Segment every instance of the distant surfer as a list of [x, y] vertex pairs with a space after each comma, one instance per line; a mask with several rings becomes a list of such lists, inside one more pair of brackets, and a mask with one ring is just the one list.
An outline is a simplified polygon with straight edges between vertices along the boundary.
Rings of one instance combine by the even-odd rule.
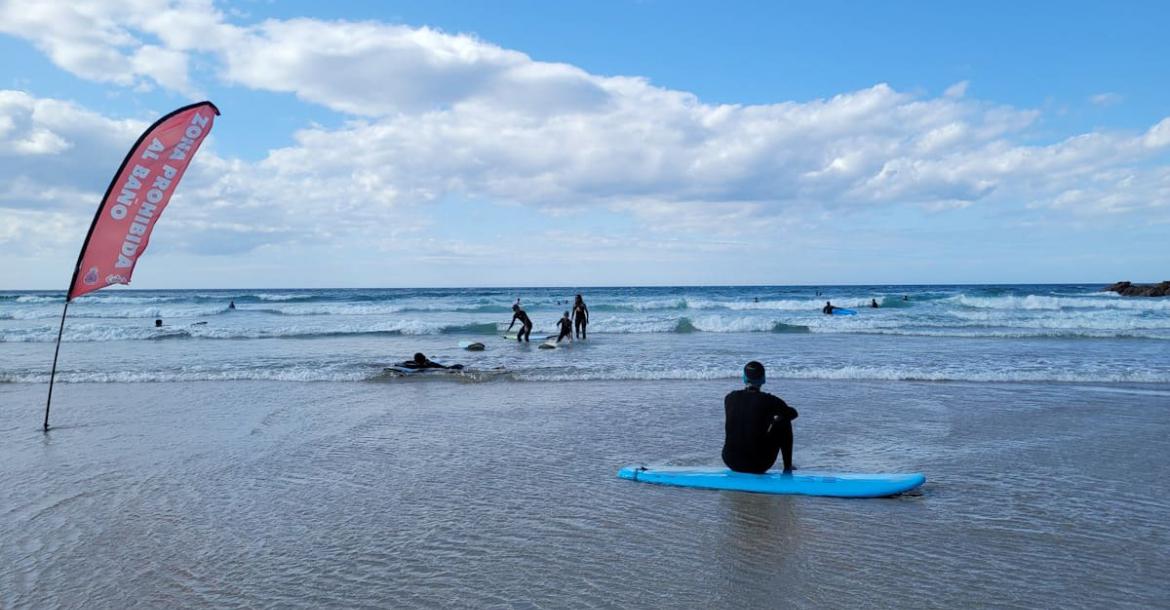
[[408, 360], [401, 363], [397, 366], [408, 369], [462, 369], [463, 365], [459, 364], [448, 366], [429, 360], [423, 353], [416, 353], [412, 360]]
[[585, 339], [587, 334], [586, 329], [589, 319], [589, 314], [588, 309], [583, 300], [583, 296], [577, 293], [572, 312], [573, 324], [576, 331], [576, 336], [581, 339]]
[[572, 342], [573, 334], [573, 323], [570, 317], [570, 311], [565, 311], [562, 318], [558, 320], [557, 324], [560, 330], [555, 342], [560, 343], [564, 338], [568, 337]]
[[876, 299], [871, 299], [871, 302], [870, 307], [873, 308], [879, 308], [879, 305]]
[[235, 302], [234, 304], [234, 299], [232, 300], [230, 300], [228, 308], [229, 310], [233, 310], [236, 309]]
[[822, 309], [822, 313], [827, 315], [831, 315], [836, 307], [831, 304], [828, 300], [825, 305]]
[[154, 325], [157, 328], [163, 327], [163, 323], [161, 319], [156, 319]]
[[903, 295], [902, 300], [903, 301], [909, 301], [908, 295]]
[[798, 412], [776, 396], [761, 391], [761, 387], [765, 382], [765, 367], [757, 361], [751, 361], [744, 367], [743, 378], [745, 388], [730, 392], [725, 398], [725, 442], [722, 452], [722, 459], [729, 468], [738, 472], [762, 474], [774, 465], [778, 454], [782, 455], [784, 473], [790, 473], [793, 469], [792, 460], [793, 438], [791, 422], [798, 417]]
[[521, 341], [528, 342], [531, 331], [533, 327], [533, 324], [529, 317], [519, 304], [519, 299], [512, 307], [514, 315], [510, 324], [507, 330], [510, 331], [516, 322], [520, 321], [522, 325], [517, 334], [517, 342]]

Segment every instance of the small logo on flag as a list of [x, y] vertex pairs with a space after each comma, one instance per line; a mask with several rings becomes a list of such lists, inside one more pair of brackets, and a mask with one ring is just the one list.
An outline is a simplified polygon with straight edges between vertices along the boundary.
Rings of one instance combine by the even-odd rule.
[[97, 283], [99, 274], [98, 268], [95, 266], [90, 268], [83, 278], [83, 282], [87, 285], [93, 285]]

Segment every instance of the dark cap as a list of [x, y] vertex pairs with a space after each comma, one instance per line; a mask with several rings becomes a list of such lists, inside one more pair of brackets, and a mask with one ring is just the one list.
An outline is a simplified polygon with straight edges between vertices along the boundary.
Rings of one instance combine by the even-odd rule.
[[765, 379], [765, 367], [759, 361], [751, 361], [744, 366], [744, 377], [745, 381], [757, 383], [762, 383]]

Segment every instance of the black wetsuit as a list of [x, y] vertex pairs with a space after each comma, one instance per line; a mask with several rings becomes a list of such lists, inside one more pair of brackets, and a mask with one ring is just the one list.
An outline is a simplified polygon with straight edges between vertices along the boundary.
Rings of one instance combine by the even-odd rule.
[[781, 399], [751, 385], [744, 389], [731, 392], [725, 398], [726, 423], [725, 428], [726, 438], [722, 453], [723, 462], [734, 471], [753, 473], [764, 473], [774, 465], [778, 453], [782, 452], [785, 471], [791, 469], [793, 439], [791, 421], [798, 417], [798, 413]]
[[422, 364], [414, 360], [410, 360], [402, 362], [398, 366], [409, 369], [419, 369], [442, 368], [455, 368], [453, 367], [448, 367], [426, 359]]
[[573, 319], [577, 337], [582, 339], [586, 339], [586, 327], [588, 323], [588, 310], [582, 301], [581, 303], [574, 305], [573, 311]]
[[515, 311], [513, 319], [509, 326], [509, 331], [518, 319], [521, 322], [522, 326], [517, 335], [517, 341], [528, 341], [533, 324], [524, 310], [520, 309]]
[[565, 338], [570, 336], [572, 333], [572, 323], [568, 318], [562, 317], [557, 323], [560, 328], [559, 335], [556, 340], [558, 343]]

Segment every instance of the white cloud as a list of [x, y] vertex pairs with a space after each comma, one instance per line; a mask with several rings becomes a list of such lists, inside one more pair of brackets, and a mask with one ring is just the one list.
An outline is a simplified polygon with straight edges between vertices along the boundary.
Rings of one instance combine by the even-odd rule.
[[947, 88], [944, 92], [944, 97], [953, 98], [961, 98], [965, 96], [969, 85], [969, 81], [961, 81]]
[[1090, 96], [1089, 101], [1094, 105], [1102, 107], [1112, 106], [1121, 103], [1125, 98], [1119, 94], [1111, 92], [1104, 92]]
[[[81, 192], [104, 189], [110, 178], [109, 171], [121, 161], [130, 145], [147, 124], [143, 121], [110, 119], [72, 103], [60, 100], [36, 98], [25, 92], [0, 90], [0, 204], [20, 204], [17, 194], [23, 191], [32, 199], [46, 201], [46, 196], [53, 193], [61, 195], [45, 205], [68, 206], [72, 197]], [[106, 160], [109, 166], [104, 166], [94, 160]]]
[[[202, 80], [216, 78], [250, 89], [290, 93], [354, 118], [339, 128], [309, 127], [295, 134], [295, 142], [252, 164], [202, 151], [164, 224], [187, 250], [202, 251], [217, 240], [241, 249], [270, 244], [384, 239], [387, 231], [414, 238], [432, 222], [423, 205], [450, 195], [564, 211], [591, 207], [621, 212], [661, 233], [727, 235], [795, 225], [829, 210], [867, 210], [910, 205], [934, 211], [980, 205], [1027, 207], [1059, 217], [1077, 214], [1167, 213], [1167, 168], [1159, 164], [1170, 144], [1170, 118], [1139, 134], [1092, 132], [1045, 144], [1026, 143], [1040, 113], [967, 98], [967, 82], [956, 83], [938, 97], [911, 95], [882, 84], [820, 100], [755, 105], [707, 104], [688, 92], [659, 88], [640, 78], [593, 75], [571, 65], [542, 62], [467, 35], [378, 23], [297, 19], [236, 26], [208, 0], [41, 3], [0, 2], [0, 31], [30, 40], [59, 66], [83, 78], [130, 87], [148, 85], [192, 93]], [[0, 207], [59, 211], [78, 199], [91, 206], [143, 123], [105, 118], [71, 103], [0, 91]], [[449, 247], [452, 257], [479, 252]], [[206, 64], [213, 75], [191, 69]]]
[[1148, 148], [1153, 149], [1160, 149], [1170, 147], [1170, 118], [1166, 118], [1161, 121], [1149, 129], [1141, 142]]
[[6, 253], [5, 260], [12, 258], [48, 255], [54, 255], [77, 248], [80, 244], [76, 236], [80, 233], [83, 237], [88, 225], [88, 219], [83, 219], [80, 215], [30, 210], [0, 208], [0, 250]]
[[[126, 86], [139, 86], [153, 82], [163, 87], [191, 95], [196, 91], [188, 80], [188, 51], [205, 48], [226, 34], [222, 18], [210, 0], [126, 0], [59, 2], [43, 2], [36, 0], [0, 0], [0, 32], [31, 41], [61, 68], [86, 79]], [[162, 46], [151, 43], [152, 38], [161, 38]]]
[[485, 43], [466, 35], [449, 35], [430, 29], [361, 22], [328, 22], [306, 19], [286, 21], [268, 21], [241, 32], [222, 53], [225, 79], [253, 88], [294, 93], [300, 97], [343, 112], [371, 116], [442, 109], [465, 103], [487, 105], [501, 110], [543, 114], [594, 108], [608, 98], [595, 77], [569, 65], [533, 62], [526, 55]]

